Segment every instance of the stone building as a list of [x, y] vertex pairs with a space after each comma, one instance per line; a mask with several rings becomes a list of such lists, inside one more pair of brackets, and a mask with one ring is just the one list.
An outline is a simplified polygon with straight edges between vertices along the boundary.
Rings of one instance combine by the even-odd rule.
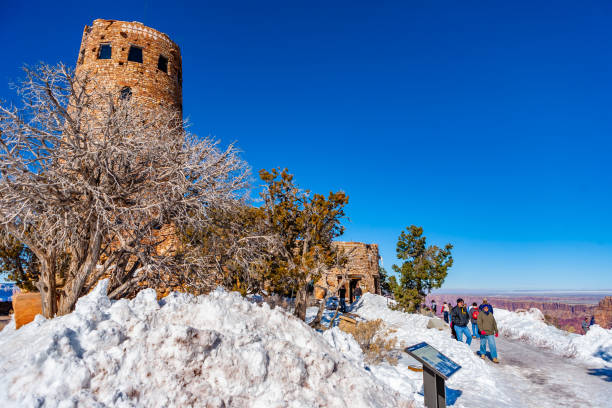
[[[91, 26], [85, 26], [83, 34], [75, 72], [78, 75], [86, 73], [93, 78], [95, 86], [101, 86], [123, 98], [133, 98], [139, 105], [152, 107], [161, 105], [176, 109], [182, 119], [182, 63], [180, 49], [167, 35], [137, 22], [127, 22], [114, 20], [96, 19]], [[157, 248], [160, 253], [167, 253], [175, 250], [180, 246], [174, 230], [171, 225], [165, 225], [154, 234], [162, 240]]]
[[[182, 114], [182, 68], [180, 48], [167, 35], [140, 23], [101, 19], [96, 19], [91, 26], [85, 26], [83, 33], [76, 69], [77, 75], [86, 72], [95, 79], [96, 86], [103, 86], [116, 93], [120, 97], [134, 98], [139, 103], [151, 106], [158, 104], [176, 108]], [[341, 270], [334, 269], [318, 284], [335, 290], [345, 270], [348, 274], [347, 295], [350, 299], [357, 284], [360, 284], [364, 292], [380, 293], [380, 283], [378, 269], [379, 254], [377, 245], [352, 242], [336, 242], [337, 246], [345, 250], [349, 257], [347, 265]], [[158, 248], [161, 253], [177, 249], [178, 243], [171, 226], [165, 226], [157, 233], [165, 238]], [[322, 291], [318, 290], [320, 297]]]
[[180, 49], [167, 35], [137, 22], [127, 22], [112, 20], [96, 19], [91, 26], [85, 26], [75, 72], [79, 74], [86, 71], [96, 79], [97, 86], [105, 86], [115, 90], [122, 97], [136, 97], [139, 103], [152, 104], [166, 104], [177, 109], [182, 113], [182, 68]]
[[380, 287], [379, 262], [380, 257], [377, 244], [368, 244], [357, 242], [335, 242], [336, 247], [343, 250], [348, 258], [346, 265], [342, 268], [334, 268], [317, 282], [315, 286], [315, 296], [318, 298], [323, 298], [326, 292], [319, 287], [324, 287], [328, 290], [335, 291], [345, 272], [349, 281], [344, 284], [347, 290], [346, 295], [350, 302], [354, 297], [353, 292], [357, 285], [361, 286], [363, 293], [368, 292], [377, 294], [381, 294]]

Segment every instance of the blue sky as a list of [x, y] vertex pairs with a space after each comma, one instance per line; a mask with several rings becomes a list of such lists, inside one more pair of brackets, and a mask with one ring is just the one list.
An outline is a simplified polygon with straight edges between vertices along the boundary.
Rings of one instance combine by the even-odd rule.
[[507, 289], [612, 289], [612, 138], [612, 3], [607, 1], [505, 2], [444, 1], [362, 2], [320, 1], [265, 2], [196, 2], [93, 2], [3, 2], [0, 12], [0, 37], [4, 39], [0, 75], [0, 99], [14, 97], [7, 84], [20, 76], [19, 66], [40, 61], [75, 63], [84, 26], [97, 18], [139, 21], [166, 33], [182, 47], [185, 111], [196, 134], [217, 136], [225, 143], [236, 141], [255, 173], [261, 168], [288, 167], [302, 187], [318, 192], [341, 189], [349, 194], [347, 231], [343, 239], [378, 243], [387, 270], [395, 260], [395, 243], [401, 229], [411, 224], [422, 225], [433, 244], [453, 243], [455, 262], [444, 288]]

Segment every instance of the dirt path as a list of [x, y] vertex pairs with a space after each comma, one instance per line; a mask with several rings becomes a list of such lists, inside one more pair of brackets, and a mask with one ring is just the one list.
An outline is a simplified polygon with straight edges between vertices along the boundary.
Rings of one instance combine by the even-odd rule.
[[[608, 370], [586, 366], [573, 359], [564, 358], [548, 350], [537, 348], [528, 344], [499, 337], [496, 342], [501, 364], [495, 366], [509, 379], [506, 385], [508, 391], [519, 394], [526, 407], [574, 407], [578, 408], [587, 407], [612, 407], [612, 371]], [[471, 347], [474, 351], [479, 349], [479, 340], [473, 340]]]

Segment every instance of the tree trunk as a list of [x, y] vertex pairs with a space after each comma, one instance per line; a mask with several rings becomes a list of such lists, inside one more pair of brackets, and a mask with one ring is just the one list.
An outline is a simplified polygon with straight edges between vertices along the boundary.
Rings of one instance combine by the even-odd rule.
[[317, 314], [315, 318], [310, 324], [311, 327], [317, 327], [320, 325], [322, 318], [327, 302], [329, 296], [329, 292], [330, 291], [326, 290], [325, 295], [321, 301], [320, 300], [319, 308]]
[[301, 285], [296, 294], [296, 301], [294, 315], [305, 322], [306, 319], [307, 300], [308, 296], [308, 285], [305, 284]]
[[55, 274], [55, 266], [56, 264], [55, 259], [47, 259], [41, 259], [41, 274], [37, 285], [41, 295], [41, 299], [42, 313], [45, 318], [52, 318], [56, 315], [57, 309], [57, 298]]
[[[64, 293], [60, 300], [58, 315], [64, 315], [73, 311], [77, 301], [81, 295], [86, 281], [90, 276], [99, 260], [102, 241], [100, 232], [96, 231], [92, 237], [87, 248], [87, 255], [83, 262], [79, 262], [78, 269], [69, 271], [68, 275], [70, 278], [66, 280], [64, 288]], [[78, 264], [71, 264], [71, 267], [76, 267]]]

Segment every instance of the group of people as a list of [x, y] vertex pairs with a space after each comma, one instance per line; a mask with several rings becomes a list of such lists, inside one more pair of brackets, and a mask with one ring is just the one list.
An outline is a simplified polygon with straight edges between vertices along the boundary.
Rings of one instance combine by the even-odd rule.
[[585, 335], [588, 331], [590, 327], [591, 326], [595, 324], [595, 320], [594, 316], [591, 316], [590, 323], [588, 317], [585, 317], [582, 323], [582, 329]]
[[[345, 297], [346, 299], [346, 289], [345, 285], [344, 285], [339, 288], [338, 292], [339, 302], [339, 306], [340, 312], [345, 313], [347, 312], [347, 307]], [[361, 286], [358, 283], [357, 285], [353, 292], [354, 300], [352, 303], [356, 303], [359, 300], [363, 293]]]
[[[498, 337], [498, 330], [492, 307], [486, 298], [483, 299], [480, 307], [475, 301], [469, 309], [462, 298], [457, 298], [457, 306], [451, 307], [450, 303], [444, 302], [441, 309], [443, 316], [445, 322], [450, 324], [451, 330], [451, 335], [458, 341], [462, 342], [465, 335], [465, 342], [470, 346], [472, 339], [480, 338], [480, 350], [479, 355], [485, 360], [487, 344], [494, 364], [499, 362], [496, 347], [495, 337]], [[437, 315], [437, 304], [433, 299], [431, 309]], [[471, 333], [469, 326], [471, 323]]]

